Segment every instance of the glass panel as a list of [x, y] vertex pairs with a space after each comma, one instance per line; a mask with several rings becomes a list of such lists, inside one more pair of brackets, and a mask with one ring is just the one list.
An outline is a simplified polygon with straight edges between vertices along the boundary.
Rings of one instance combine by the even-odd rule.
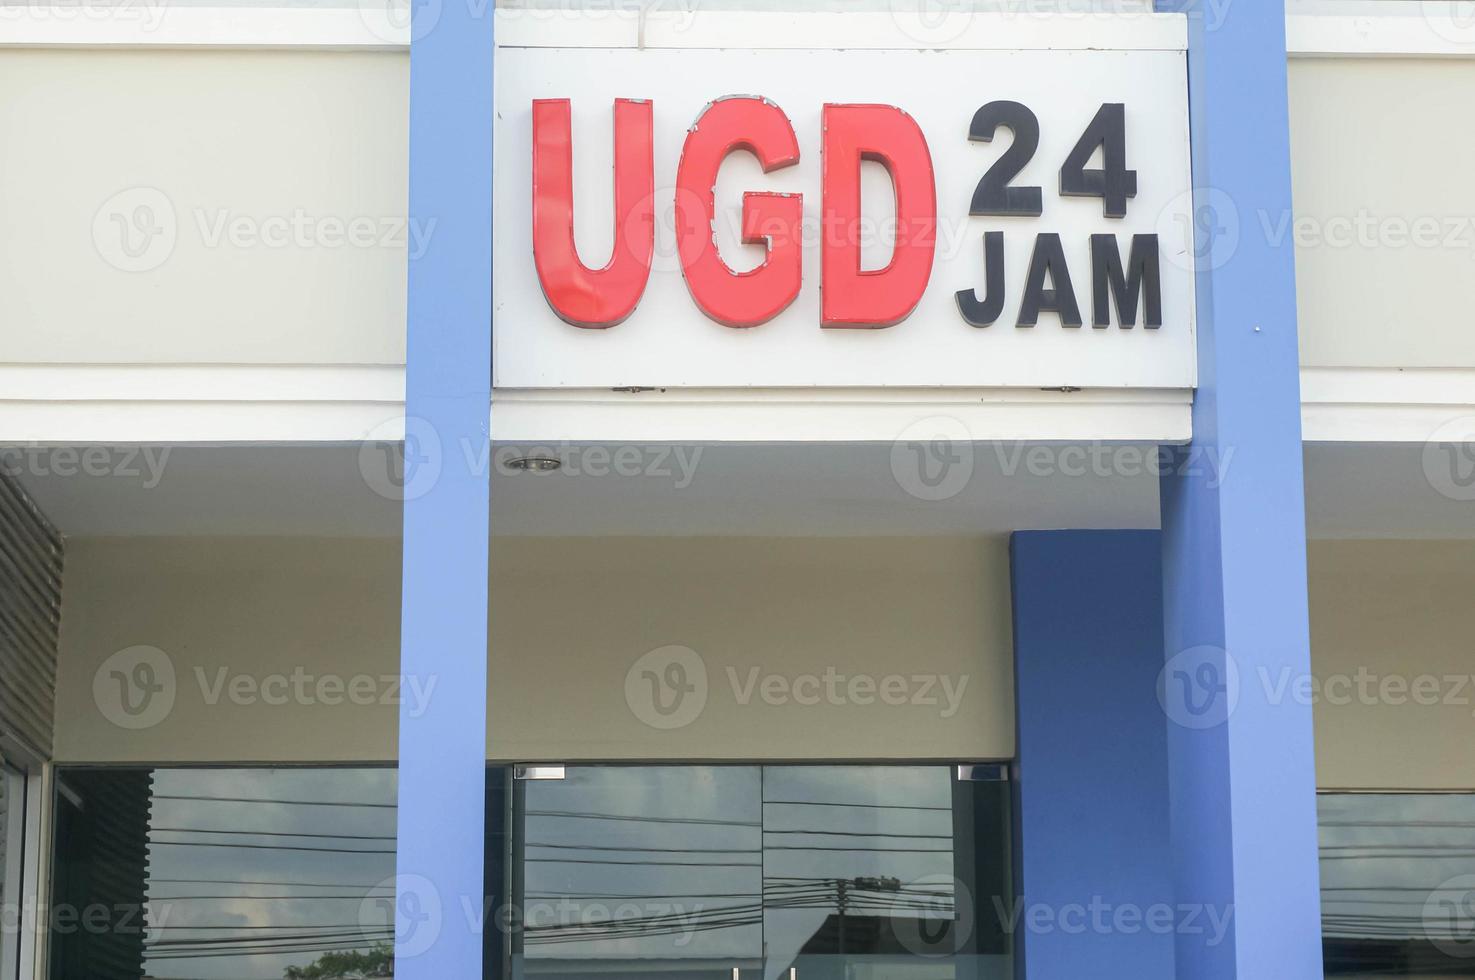
[[279, 980], [290, 977], [391, 977], [396, 773], [389, 769], [72, 769], [58, 772], [50, 962], [52, 980]]
[[1475, 975], [1475, 794], [1327, 794], [1319, 797], [1320, 845], [1325, 973], [1328, 977], [1415, 976], [1442, 977]]
[[632, 972], [681, 980], [829, 980], [987, 980], [1012, 976], [1009, 939], [998, 911], [1009, 899], [1008, 787], [1004, 782], [957, 782], [950, 767], [859, 766], [571, 767], [565, 779], [516, 783], [512, 894], [524, 921], [511, 935], [513, 977], [549, 975], [574, 980]]
[[512, 808], [510, 767], [492, 766], [487, 771], [485, 820], [486, 838], [484, 857], [486, 898], [483, 940], [483, 980], [503, 980], [506, 975], [507, 934], [510, 894], [508, 873], [511, 842], [508, 835]]
[[997, 910], [1008, 897], [1007, 783], [954, 782], [952, 767], [769, 767], [764, 770], [765, 980], [791, 975], [809, 980], [943, 980], [1013, 976], [1008, 944]]
[[0, 929], [0, 976], [7, 980], [15, 980], [19, 974], [19, 948], [21, 930], [29, 926], [31, 919], [22, 905], [22, 871], [24, 856], [24, 832], [26, 805], [25, 776], [11, 766], [0, 764], [0, 911], [4, 914], [3, 925]]
[[669, 980], [728, 977], [733, 966], [756, 966], [762, 956], [762, 846], [758, 769], [751, 767], [639, 767], [635, 768], [570, 768], [564, 780], [518, 782], [522, 818], [515, 886], [523, 926], [514, 939], [513, 977], [536, 974], [571, 979], [655, 970]]

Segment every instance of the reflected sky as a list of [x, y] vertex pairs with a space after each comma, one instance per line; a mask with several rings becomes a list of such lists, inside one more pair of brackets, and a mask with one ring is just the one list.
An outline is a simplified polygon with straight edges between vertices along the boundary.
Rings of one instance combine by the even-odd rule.
[[798, 767], [767, 770], [764, 825], [768, 958], [766, 976], [771, 980], [786, 971], [828, 919], [843, 910], [856, 916], [953, 918], [954, 862], [951, 777], [947, 767], [908, 768], [890, 767]]
[[868, 942], [864, 925], [881, 920], [954, 922], [958, 917], [952, 772], [946, 767], [720, 766], [569, 768], [566, 779], [523, 783], [522, 880], [528, 919], [518, 952], [529, 962], [570, 963], [569, 976], [593, 975], [598, 960], [657, 960], [683, 963], [692, 971], [725, 971], [736, 966], [774, 980], [819, 945], [827, 952], [865, 954]]
[[[570, 767], [564, 780], [519, 782], [512, 886], [520, 916], [512, 935], [517, 961], [565, 978], [608, 973], [613, 961], [656, 960], [670, 977], [743, 969], [745, 980], [776, 980], [804, 957], [881, 953], [909, 957], [919, 930], [960, 940], [942, 952], [962, 953], [977, 911], [965, 901], [982, 853], [1003, 869], [1007, 844], [995, 830], [955, 841], [955, 827], [975, 826], [970, 808], [1004, 826], [1007, 794], [961, 795], [948, 766]], [[120, 769], [64, 769], [58, 775], [55, 895], [59, 905], [146, 906], [146, 929], [141, 935], [57, 933], [53, 936], [53, 980], [279, 980], [334, 953], [388, 955], [392, 941], [396, 776], [392, 769]], [[1002, 969], [1009, 960], [1001, 947], [987, 957]]]
[[[88, 812], [92, 833], [107, 833], [108, 807], [117, 808], [116, 822], [126, 824], [129, 792], [117, 793], [119, 777], [139, 782], [137, 798], [147, 809], [146, 870], [142, 884], [148, 927], [144, 939], [144, 975], [169, 980], [281, 980], [291, 967], [308, 966], [326, 953], [375, 950], [392, 943], [392, 889], [383, 885], [394, 873], [396, 773], [389, 769], [333, 769], [227, 770], [108, 771], [110, 796], [88, 771], [64, 774], [63, 783]], [[130, 886], [110, 867], [106, 851], [86, 861], [78, 903], [118, 902]], [[70, 854], [86, 854], [86, 841], [57, 841]], [[57, 936], [54, 943], [86, 942], [73, 936]]]
[[[1318, 798], [1323, 915], [1329, 975], [1374, 972], [1382, 974], [1442, 976], [1475, 972], [1471, 960], [1475, 955], [1475, 794], [1324, 794]], [[1452, 971], [1443, 963], [1463, 967]]]
[[528, 958], [587, 959], [628, 958], [755, 959], [761, 956], [762, 841], [759, 768], [753, 767], [571, 768], [565, 780], [525, 783], [524, 864], [525, 954]]

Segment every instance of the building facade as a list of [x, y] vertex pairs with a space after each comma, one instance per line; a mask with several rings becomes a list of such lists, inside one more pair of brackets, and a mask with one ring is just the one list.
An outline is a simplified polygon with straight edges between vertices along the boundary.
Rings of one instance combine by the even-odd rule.
[[1475, 333], [1464, 326], [1475, 277], [1475, 139], [1459, 121], [1475, 93], [1475, 12], [1460, 0], [864, 0], [522, 0], [232, 6], [122, 2], [0, 4], [0, 967], [5, 980], [253, 980], [336, 977], [932, 980], [1475, 976]]

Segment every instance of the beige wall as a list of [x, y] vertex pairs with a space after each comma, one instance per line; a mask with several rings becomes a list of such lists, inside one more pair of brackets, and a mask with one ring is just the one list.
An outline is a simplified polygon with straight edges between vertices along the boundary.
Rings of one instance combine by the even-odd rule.
[[[255, 221], [302, 211], [313, 217], [399, 219], [406, 213], [408, 60], [404, 53], [34, 50], [0, 50], [0, 213], [28, 234], [0, 238], [0, 347], [10, 362], [398, 364], [403, 358], [406, 247], [209, 246], [200, 228], [224, 214]], [[1475, 213], [1475, 131], [1454, 124], [1475, 98], [1475, 64], [1461, 59], [1294, 59], [1290, 79], [1296, 215], [1325, 229], [1329, 219], [1460, 219]], [[1310, 366], [1475, 366], [1475, 332], [1459, 329], [1475, 296], [1472, 249], [1386, 244], [1301, 247], [1297, 256], [1303, 362]], [[108, 201], [135, 187], [164, 192], [175, 210], [176, 243], [167, 261], [146, 272], [123, 271], [108, 262]], [[1241, 235], [1278, 234], [1282, 215], [1239, 214]], [[93, 224], [102, 210], [104, 246], [95, 241]]]
[[[213, 683], [219, 669], [248, 676], [291, 675], [299, 665], [315, 675], [395, 674], [399, 628], [398, 542], [356, 539], [198, 538], [69, 539], [63, 591], [63, 622], [58, 678], [57, 759], [63, 761], [216, 761], [381, 760], [395, 754], [396, 708], [381, 707], [236, 704], [224, 697], [213, 707], [202, 694], [195, 669], [203, 670]], [[131, 731], [110, 723], [94, 697], [94, 679], [110, 656], [138, 644], [160, 649], [173, 664], [177, 692], [173, 709], [154, 726]], [[116, 703], [111, 681], [104, 679], [105, 708]]]
[[[396, 364], [404, 360], [405, 244], [333, 245], [333, 221], [403, 222], [407, 207], [408, 57], [390, 53], [36, 50], [0, 50], [0, 213], [18, 234], [0, 235], [0, 347], [7, 362]], [[137, 204], [152, 207], [149, 226], [175, 229], [173, 252], [143, 253], [146, 261], [168, 254], [156, 267], [134, 272], [116, 265], [121, 238], [111, 215], [115, 206], [131, 217]], [[322, 231], [280, 247], [213, 237], [223, 219], [269, 230], [268, 219], [293, 218], [300, 211]]]
[[[1000, 539], [497, 539], [493, 542], [491, 755], [500, 760], [676, 759], [974, 759], [1012, 757], [1014, 720], [1006, 540]], [[69, 543], [59, 690], [58, 760], [152, 762], [379, 760], [395, 755], [396, 707], [263, 702], [250, 688], [242, 699], [207, 697], [222, 669], [257, 680], [302, 669], [315, 677], [394, 674], [398, 665], [398, 543], [354, 539], [76, 539]], [[684, 728], [663, 731], [643, 723], [627, 702], [626, 679], [638, 657], [672, 644], [687, 647], [702, 659], [710, 681], [706, 708]], [[99, 710], [93, 683], [109, 656], [138, 644], [164, 650], [175, 668], [177, 695], [168, 716], [141, 731], [119, 728]], [[870, 697], [865, 688], [838, 687], [810, 706], [815, 689], [797, 680], [829, 669], [844, 677], [906, 675], [908, 689], [891, 688], [893, 704], [856, 702]], [[924, 690], [914, 675], [941, 675], [961, 696], [950, 714], [942, 682]], [[760, 686], [741, 704], [756, 667]]]
[[[1309, 553], [1313, 672], [1325, 695], [1315, 708], [1319, 786], [1330, 789], [1475, 789], [1475, 628], [1475, 542], [1312, 541]], [[1361, 670], [1364, 680], [1361, 691], [1356, 683]]]
[[[1006, 539], [509, 539], [494, 540], [491, 757], [501, 760], [828, 758], [1001, 758], [1014, 753]], [[314, 677], [395, 674], [398, 642], [398, 550], [396, 542], [354, 539], [73, 539], [69, 544], [58, 697], [57, 755], [62, 762], [385, 760], [395, 755], [396, 707], [234, 701], [227, 695], [208, 705], [196, 669], [213, 685], [220, 669], [257, 679], [302, 668]], [[1319, 784], [1325, 788], [1475, 788], [1475, 677], [1475, 654], [1475, 542], [1313, 541], [1309, 550]], [[957, 713], [944, 719], [945, 705], [797, 704], [785, 686], [769, 704], [759, 690], [741, 705], [727, 670], [745, 687], [753, 669], [791, 681], [804, 675], [934, 674], [969, 678]], [[175, 664], [178, 692], [170, 715], [151, 728], [132, 732], [113, 725], [98, 708], [92, 683], [105, 659], [139, 643], [159, 647]], [[689, 726], [664, 732], [642, 723], [626, 700], [625, 679], [640, 656], [671, 644], [690, 648], [704, 661], [709, 681], [708, 706]], [[1383, 698], [1379, 684], [1413, 684], [1423, 675], [1437, 680], [1436, 704], [1418, 704], [1412, 689]], [[1372, 704], [1357, 692], [1359, 671], [1371, 679]]]
[[[1314, 367], [1475, 367], [1475, 332], [1465, 328], [1475, 297], [1475, 230], [1468, 225], [1475, 211], [1475, 130], [1461, 122], [1475, 98], [1475, 63], [1464, 59], [1315, 59], [1293, 59], [1290, 64], [1290, 99], [1295, 213], [1298, 221], [1309, 221], [1315, 237], [1299, 244], [1296, 255], [1302, 364]], [[1386, 234], [1373, 236], [1374, 244], [1328, 245], [1351, 227], [1327, 223], [1362, 219], [1383, 223]], [[1241, 234], [1260, 235], [1278, 228], [1281, 216], [1251, 211], [1241, 204]], [[1407, 229], [1420, 218], [1440, 222], [1437, 240], [1412, 244]], [[1448, 221], [1461, 222], [1462, 246], [1444, 247]]]
[[[313, 218], [400, 220], [407, 210], [408, 60], [404, 54], [295, 51], [124, 51], [0, 50], [0, 213], [28, 234], [0, 238], [0, 346], [9, 362], [396, 364], [402, 362], [406, 248], [403, 237], [389, 247], [210, 245], [204, 232], [223, 215], [255, 222], [302, 211]], [[1336, 234], [1335, 220], [1462, 220], [1475, 213], [1475, 131], [1454, 124], [1475, 98], [1475, 63], [1456, 59], [1296, 58], [1289, 65], [1296, 218], [1313, 222], [1313, 235]], [[1457, 249], [1385, 241], [1371, 246], [1304, 245], [1297, 250], [1302, 356], [1306, 366], [1475, 366], [1475, 332], [1458, 328], [1475, 298], [1475, 232]], [[166, 262], [146, 271], [127, 272], [108, 262], [117, 236], [108, 209], [117, 194], [139, 188], [160, 190], [173, 207], [176, 242]], [[1238, 219], [1243, 235], [1290, 234], [1281, 217], [1244, 208]]]

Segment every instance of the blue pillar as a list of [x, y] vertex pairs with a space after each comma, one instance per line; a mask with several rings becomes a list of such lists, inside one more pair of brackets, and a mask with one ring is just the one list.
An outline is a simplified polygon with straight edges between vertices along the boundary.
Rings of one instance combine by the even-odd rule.
[[1162, 480], [1166, 656], [1164, 703], [1168, 717], [1174, 865], [1178, 902], [1233, 912], [1233, 932], [1217, 945], [1198, 933], [1178, 936], [1178, 976], [1198, 980], [1229, 978], [1308, 980], [1322, 977], [1312, 708], [1276, 694], [1278, 679], [1310, 676], [1294, 253], [1290, 241], [1275, 246], [1257, 231], [1262, 213], [1276, 219], [1291, 212], [1284, 0], [1228, 4], [1176, 0], [1189, 14], [1191, 119], [1197, 216], [1199, 385], [1193, 409], [1193, 440]]
[[1166, 980], [1173, 976], [1175, 911], [1168, 839], [1167, 728], [1155, 694], [1162, 663], [1161, 540], [1157, 531], [1050, 531], [1015, 533], [1011, 545], [1018, 731], [1016, 786], [1016, 893], [1024, 905], [1016, 932], [1016, 975], [1032, 978], [1092, 978], [1096, 980]]
[[430, 232], [429, 248], [409, 265], [409, 293], [401, 657], [403, 674], [436, 681], [428, 709], [417, 715], [403, 709], [400, 717], [396, 976], [402, 980], [471, 980], [482, 973], [481, 923], [465, 909], [480, 910], [483, 896], [486, 747], [489, 488], [487, 467], [490, 411], [493, 67], [493, 4], [414, 3], [411, 56], [410, 215]]

